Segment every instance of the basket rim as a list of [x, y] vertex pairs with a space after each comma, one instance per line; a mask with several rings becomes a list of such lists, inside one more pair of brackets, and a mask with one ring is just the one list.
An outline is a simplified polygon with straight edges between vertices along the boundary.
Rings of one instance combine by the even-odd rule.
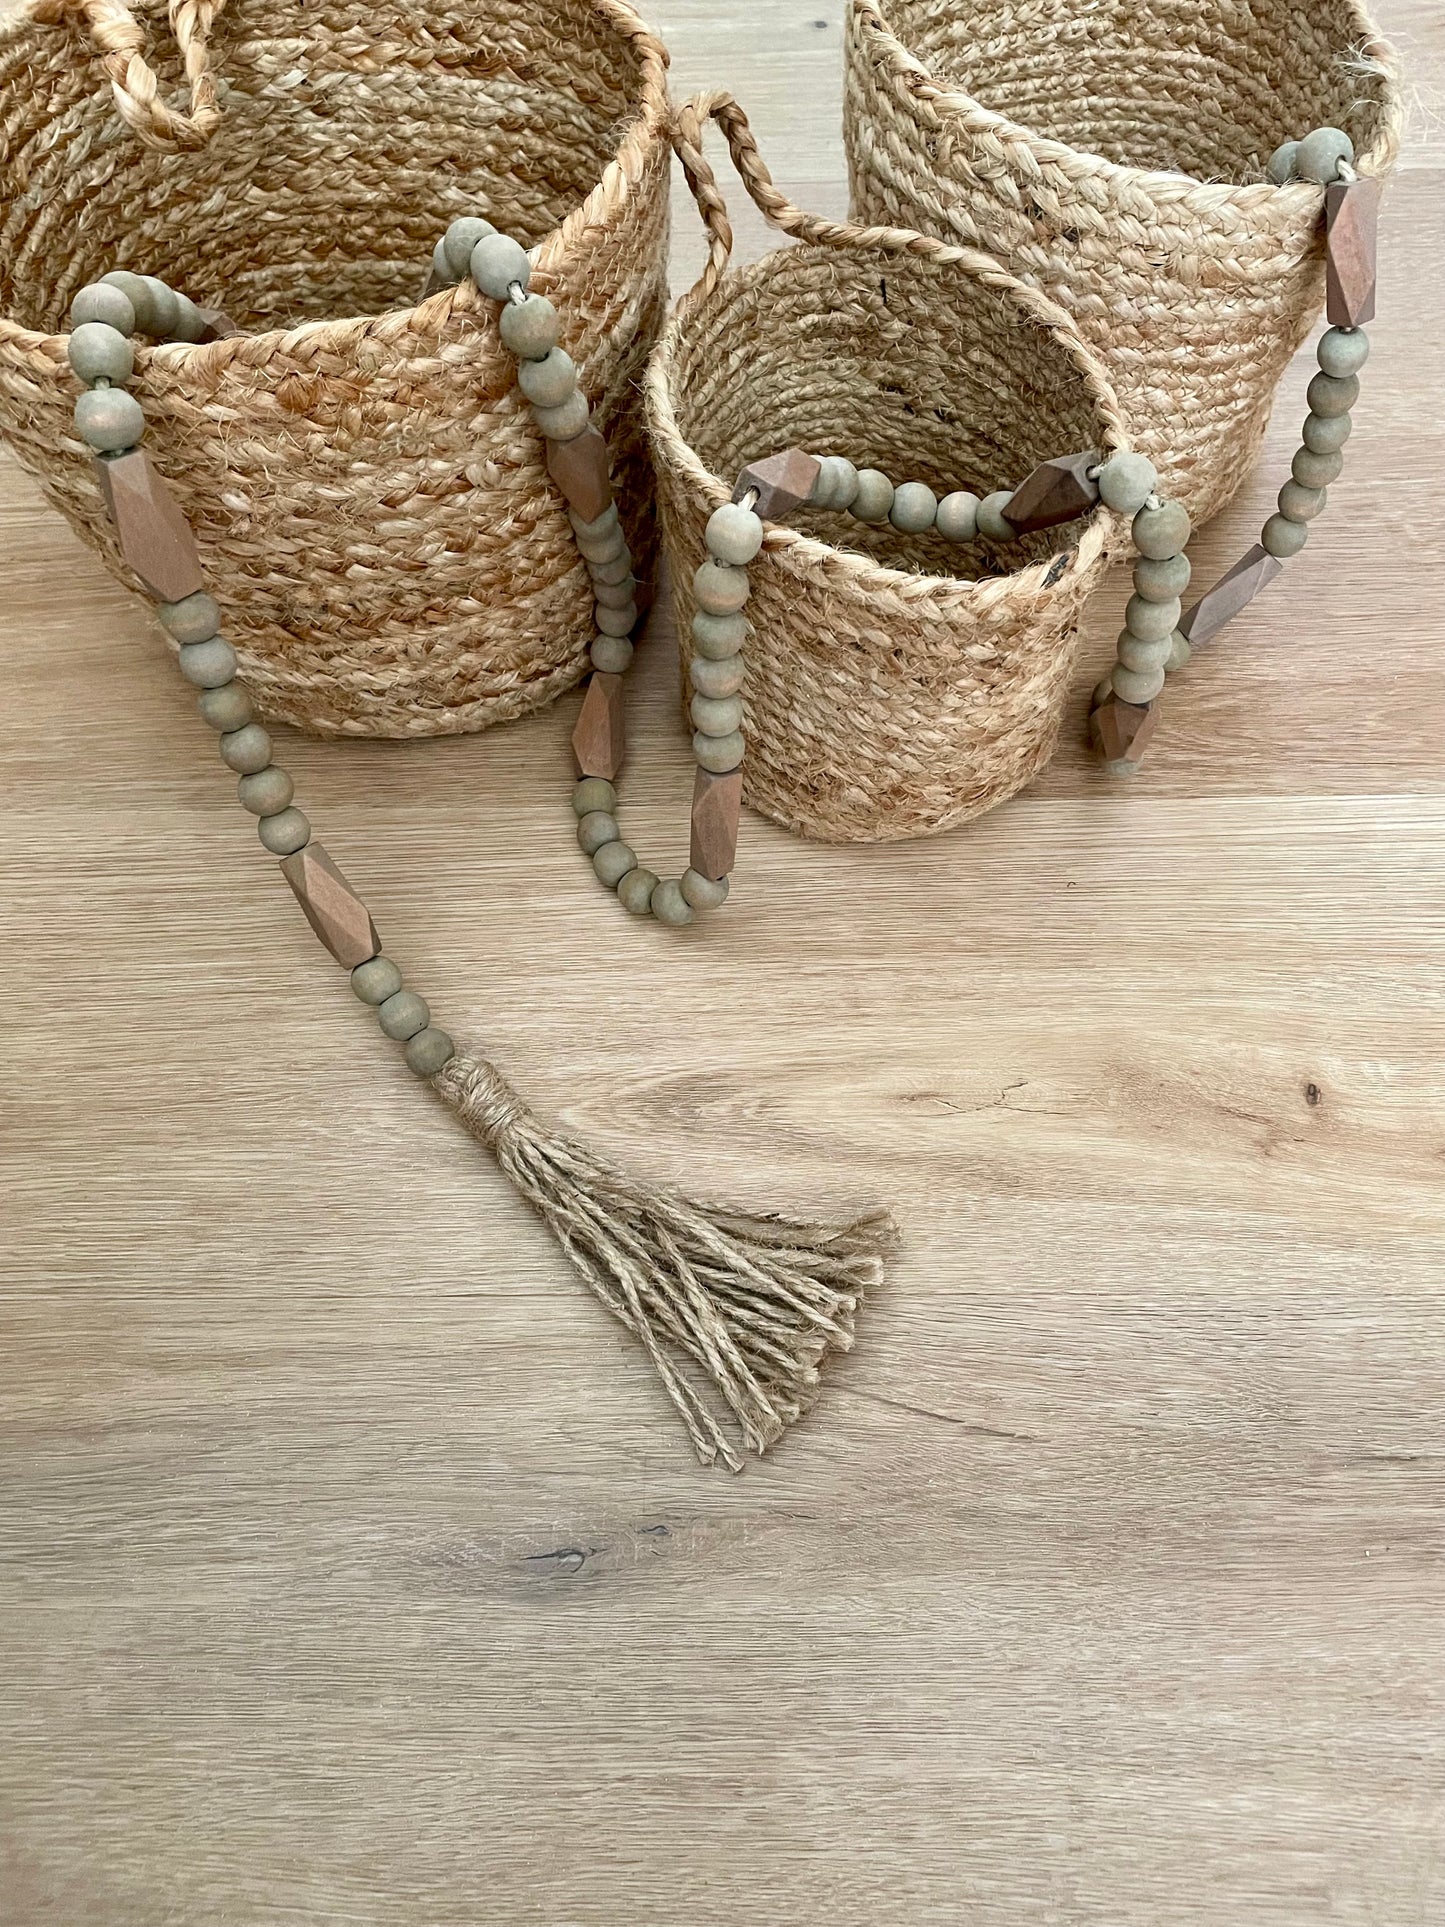
[[[1038, 595], [1055, 586], [1045, 580], [1061, 554], [1076, 550], [1075, 575], [1091, 572], [1110, 558], [1124, 524], [1101, 500], [1088, 514], [1078, 540], [1044, 558], [1003, 575], [965, 578], [892, 567], [870, 556], [780, 524], [766, 523], [763, 548], [780, 556], [790, 552], [820, 570], [832, 588], [899, 595], [917, 613], [929, 598], [955, 607], [980, 602], [986, 608], [1011, 594]], [[898, 264], [898, 251], [889, 247], [832, 249], [821, 243], [801, 243], [771, 250], [754, 262], [730, 267], [707, 295], [695, 290], [676, 304], [650, 357], [644, 381], [646, 407], [656, 460], [670, 464], [714, 508], [732, 500], [732, 489], [709, 470], [679, 429], [672, 394], [672, 371], [680, 340], [694, 317], [749, 285], [815, 257], [840, 251], [851, 257], [872, 253]], [[1104, 413], [1099, 446], [1108, 453], [1129, 451], [1128, 435], [1106, 419], [1118, 406], [1110, 384], [1067, 315], [1058, 309], [1054, 333], [1077, 366], [1094, 406]], [[992, 263], [991, 283], [1014, 282], [1021, 296], [1020, 311], [1040, 328], [1049, 325], [1030, 309], [1053, 306]], [[959, 271], [982, 277], [965, 262], [958, 262]]]
[[[671, 106], [667, 86], [668, 50], [626, 0], [586, 0], [591, 12], [620, 39], [632, 43], [640, 75], [633, 108], [611, 157], [591, 189], [527, 254], [544, 285], [558, 277], [563, 262], [587, 228], [612, 226], [638, 190], [659, 147], [670, 148]], [[138, 369], [155, 357], [161, 366], [180, 371], [194, 358], [204, 356], [207, 371], [217, 371], [233, 360], [255, 359], [259, 348], [292, 352], [310, 347], [347, 351], [368, 338], [390, 339], [416, 330], [412, 317], [427, 315], [420, 332], [434, 334], [457, 306], [462, 313], [480, 312], [490, 303], [466, 281], [406, 305], [363, 315], [313, 318], [293, 326], [248, 332], [207, 342], [137, 344]], [[0, 343], [64, 364], [69, 333], [29, 329], [0, 313]], [[0, 23], [0, 42], [53, 24], [56, 0], [25, 0]]]
[[[1254, 214], [1269, 206], [1287, 222], [1316, 215], [1325, 189], [1312, 183], [1212, 182], [1175, 170], [1136, 167], [1041, 133], [983, 104], [964, 87], [944, 83], [901, 38], [884, 15], [884, 0], [850, 0], [850, 23], [881, 46], [898, 93], [931, 112], [941, 127], [952, 121], [1026, 149], [1037, 164], [1057, 166], [1075, 182], [1095, 178], [1119, 193], [1132, 189], [1163, 205], [1185, 206], [1206, 219], [1238, 210]], [[1358, 29], [1358, 54], [1378, 64], [1384, 96], [1377, 142], [1355, 158], [1356, 169], [1363, 175], [1384, 176], [1398, 160], [1404, 120], [1402, 65], [1397, 49], [1382, 33], [1361, 0], [1343, 0]]]

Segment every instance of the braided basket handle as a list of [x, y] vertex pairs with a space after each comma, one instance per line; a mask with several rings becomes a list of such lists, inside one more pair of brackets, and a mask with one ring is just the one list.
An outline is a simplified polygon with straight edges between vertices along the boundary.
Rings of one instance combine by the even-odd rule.
[[209, 65], [208, 32], [226, 0], [169, 0], [169, 21], [181, 54], [189, 92], [189, 112], [176, 111], [163, 100], [161, 82], [145, 57], [147, 38], [146, 29], [123, 0], [37, 0], [30, 12], [43, 24], [59, 24], [80, 14], [109, 77], [118, 113], [144, 144], [165, 151], [194, 150], [205, 145], [222, 118]]

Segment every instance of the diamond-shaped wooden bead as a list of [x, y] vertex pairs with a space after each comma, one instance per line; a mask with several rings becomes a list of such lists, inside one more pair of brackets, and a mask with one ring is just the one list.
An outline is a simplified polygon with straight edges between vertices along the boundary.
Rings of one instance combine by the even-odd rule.
[[1332, 326], [1351, 328], [1372, 320], [1376, 311], [1376, 254], [1380, 183], [1370, 177], [1351, 182], [1330, 184], [1326, 190], [1326, 270], [1327, 318]]
[[96, 456], [95, 470], [110, 519], [114, 525], [123, 557], [157, 601], [175, 602], [205, 587], [191, 529], [162, 478], [157, 474], [144, 450], [136, 449], [117, 456]]
[[621, 769], [625, 755], [623, 679], [619, 674], [593, 672], [571, 741], [579, 775], [612, 780]]
[[1184, 614], [1177, 628], [1193, 648], [1211, 639], [1282, 571], [1282, 562], [1256, 543], [1209, 591]]
[[1157, 727], [1159, 716], [1157, 703], [1138, 705], [1125, 702], [1116, 695], [1110, 695], [1093, 713], [1090, 720], [1094, 741], [1107, 762], [1138, 761]]
[[1098, 451], [1092, 450], [1079, 454], [1051, 459], [1039, 465], [1014, 492], [1004, 511], [1007, 521], [1023, 534], [1055, 526], [1075, 519], [1097, 503], [1099, 497], [1098, 480], [1091, 480], [1086, 472], [1099, 463]]
[[696, 775], [691, 817], [690, 865], [692, 869], [712, 882], [731, 874], [735, 862], [742, 788], [742, 772], [740, 768], [719, 775], [699, 768]]
[[821, 464], [817, 458], [800, 449], [794, 448], [743, 467], [738, 479], [732, 500], [740, 502], [749, 491], [757, 491], [755, 513], [764, 520], [781, 520], [807, 501], [819, 476]]
[[613, 499], [609, 473], [609, 455], [606, 440], [594, 426], [589, 426], [582, 434], [567, 442], [548, 441], [546, 461], [549, 474], [570, 506], [581, 519], [591, 522], [602, 515]]
[[312, 839], [302, 850], [284, 858], [279, 866], [317, 936], [340, 964], [351, 969], [379, 954], [381, 943], [369, 913], [320, 843]]
[[197, 306], [197, 312], [203, 322], [203, 332], [199, 339], [204, 342], [233, 337], [241, 331], [223, 310], [211, 307]]

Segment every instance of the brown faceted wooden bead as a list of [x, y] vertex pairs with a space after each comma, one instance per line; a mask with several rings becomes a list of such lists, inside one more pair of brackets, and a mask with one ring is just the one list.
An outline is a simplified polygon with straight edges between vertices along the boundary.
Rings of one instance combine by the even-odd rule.
[[730, 874], [735, 862], [742, 790], [742, 768], [719, 774], [698, 768], [696, 775], [691, 817], [690, 865], [693, 870], [710, 881], [717, 881]]
[[1075, 519], [1097, 503], [1099, 496], [1098, 482], [1089, 478], [1087, 471], [1100, 463], [1099, 451], [1092, 450], [1079, 454], [1051, 459], [1039, 465], [1014, 492], [1004, 511], [1007, 520], [1022, 534], [1049, 528]]
[[1090, 730], [1105, 761], [1138, 761], [1157, 727], [1159, 716], [1158, 704], [1137, 705], [1126, 702], [1112, 694], [1092, 713]]
[[1376, 312], [1376, 256], [1380, 183], [1375, 179], [1363, 178], [1347, 183], [1331, 183], [1326, 189], [1326, 268], [1327, 318], [1332, 326], [1351, 328], [1372, 320]]
[[757, 491], [756, 514], [764, 520], [780, 520], [807, 502], [821, 471], [819, 459], [802, 450], [795, 448], [748, 465], [740, 473], [732, 500], [740, 503], [749, 491]]
[[621, 769], [625, 755], [623, 696], [623, 678], [620, 674], [593, 672], [572, 738], [572, 745], [579, 776], [598, 777], [611, 781]]
[[217, 308], [201, 306], [197, 304], [196, 311], [203, 323], [203, 332], [199, 339], [204, 342], [237, 336], [241, 331], [225, 312]]
[[135, 449], [117, 456], [95, 458], [96, 475], [124, 558], [158, 602], [176, 602], [203, 589], [204, 582], [191, 530], [180, 508], [143, 450]]
[[1178, 630], [1193, 648], [1211, 639], [1282, 571], [1282, 562], [1256, 543], [1180, 620]]
[[313, 839], [305, 847], [282, 860], [279, 866], [314, 931], [335, 959], [350, 970], [380, 953], [380, 940], [369, 913], [320, 843]]
[[609, 475], [609, 455], [606, 440], [594, 426], [590, 426], [581, 434], [566, 442], [548, 441], [546, 461], [549, 474], [572, 509], [586, 522], [598, 518], [614, 500]]

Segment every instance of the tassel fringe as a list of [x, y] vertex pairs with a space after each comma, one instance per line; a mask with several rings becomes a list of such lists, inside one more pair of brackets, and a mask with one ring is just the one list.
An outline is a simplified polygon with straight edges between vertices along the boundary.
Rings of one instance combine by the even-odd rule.
[[595, 1296], [644, 1346], [703, 1463], [742, 1470], [743, 1460], [724, 1425], [729, 1416], [742, 1449], [762, 1455], [814, 1404], [828, 1358], [852, 1348], [859, 1298], [881, 1280], [886, 1255], [896, 1243], [896, 1229], [885, 1211], [834, 1227], [709, 1207], [640, 1183], [573, 1140], [547, 1131], [493, 1065], [460, 1051], [432, 1081], [439, 1094], [477, 1139], [488, 1147], [522, 1196], [543, 1216]]

